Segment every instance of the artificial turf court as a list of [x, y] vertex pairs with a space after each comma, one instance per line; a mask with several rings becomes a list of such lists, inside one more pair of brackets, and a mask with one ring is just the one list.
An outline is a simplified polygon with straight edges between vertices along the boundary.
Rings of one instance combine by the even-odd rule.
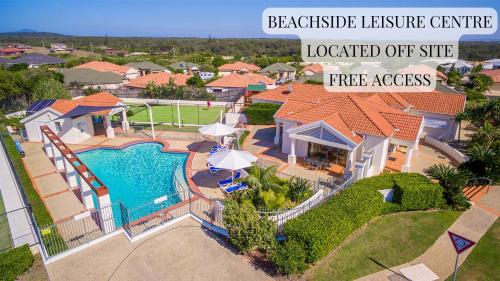
[[[180, 105], [180, 116], [182, 124], [197, 124], [201, 125], [210, 124], [216, 122], [220, 115], [220, 110], [224, 111], [224, 107], [211, 106], [208, 110], [207, 106], [187, 105]], [[153, 114], [153, 119], [154, 123], [178, 123], [177, 110], [176, 103], [171, 105], [161, 105], [151, 106]], [[128, 117], [129, 121], [134, 122], [149, 122], [149, 112], [145, 106], [130, 106], [130, 108], [134, 113], [134, 115]]]

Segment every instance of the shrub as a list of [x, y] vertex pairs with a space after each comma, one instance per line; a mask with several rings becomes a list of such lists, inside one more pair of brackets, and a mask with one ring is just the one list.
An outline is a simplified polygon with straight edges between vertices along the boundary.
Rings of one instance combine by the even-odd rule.
[[287, 238], [301, 243], [306, 252], [306, 261], [310, 263], [316, 261], [327, 254], [335, 247], [360, 227], [373, 218], [381, 214], [383, 204], [382, 195], [376, 190], [357, 183], [337, 195], [331, 200], [320, 206], [315, 208], [300, 216], [285, 223], [284, 228], [284, 232]]
[[300, 202], [304, 201], [309, 197], [311, 196], [311, 186], [310, 182], [305, 179], [296, 177], [293, 177], [290, 181], [289, 185], [289, 189], [287, 195], [290, 200], [297, 203]]
[[431, 183], [416, 183], [410, 184], [400, 183], [396, 182], [395, 188], [394, 190], [393, 201], [401, 205], [402, 210], [422, 210], [440, 207], [443, 201], [442, 196], [442, 189], [439, 185]]
[[386, 173], [381, 175], [373, 177], [364, 178], [357, 182], [357, 184], [367, 186], [365, 187], [373, 188], [379, 190], [388, 189], [392, 189], [394, 186], [394, 182], [393, 178], [395, 174], [393, 173]]
[[4, 253], [0, 253], [0, 280], [7, 281], [12, 281], [29, 269], [33, 265], [34, 258], [27, 244], [20, 247], [12, 249]]
[[293, 240], [287, 240], [281, 245], [279, 245], [274, 253], [271, 257], [271, 261], [277, 265], [279, 272], [284, 274], [299, 273], [303, 272], [307, 268], [306, 259], [306, 254], [302, 244], [297, 242]]
[[277, 104], [263, 103], [252, 103], [249, 107], [245, 108], [244, 113], [248, 119], [248, 124], [255, 125], [267, 125], [274, 124], [274, 115], [281, 106]]
[[228, 231], [231, 243], [237, 247], [242, 252], [248, 252], [255, 249], [270, 250], [274, 245], [275, 241], [274, 232], [276, 228], [270, 220], [260, 218], [258, 213], [254, 206], [247, 202], [239, 203], [232, 199], [226, 199], [224, 202], [223, 221]]

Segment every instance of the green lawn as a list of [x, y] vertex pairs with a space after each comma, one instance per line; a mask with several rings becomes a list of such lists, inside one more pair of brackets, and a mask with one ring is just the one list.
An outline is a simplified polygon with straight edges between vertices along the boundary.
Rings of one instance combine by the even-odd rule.
[[[457, 273], [457, 280], [485, 280], [499, 280], [500, 276], [500, 267], [498, 264], [500, 260], [500, 222], [497, 220], [482, 238], [463, 264], [462, 264]], [[446, 280], [452, 280], [452, 276], [451, 276]]]
[[5, 213], [5, 209], [1, 194], [0, 192], [0, 251], [4, 250], [11, 247], [11, 238], [9, 226], [8, 222], [7, 217], [4, 213]]
[[382, 270], [386, 267], [392, 267], [412, 260], [420, 255], [433, 244], [438, 237], [456, 220], [460, 213], [452, 211], [434, 211], [430, 212], [415, 212], [384, 216], [375, 219], [352, 240], [343, 245], [336, 253], [327, 257], [309, 271], [305, 277], [314, 280], [352, 280]]
[[[195, 106], [181, 105], [180, 107], [181, 119], [184, 124], [197, 124], [204, 125], [213, 123], [217, 121], [220, 115], [220, 111], [225, 109], [222, 107], [216, 107], [212, 106], [209, 110], [206, 106]], [[153, 120], [156, 123], [178, 123], [177, 108], [175, 105], [170, 106], [168, 105], [160, 105], [158, 106], [152, 106]], [[129, 121], [136, 122], [149, 122], [149, 113], [144, 106], [137, 107], [132, 107], [134, 115], [128, 117]]]

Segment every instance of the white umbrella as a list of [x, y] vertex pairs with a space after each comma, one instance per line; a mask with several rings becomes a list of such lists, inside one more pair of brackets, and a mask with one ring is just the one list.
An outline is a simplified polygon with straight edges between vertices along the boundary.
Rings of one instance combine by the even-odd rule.
[[215, 136], [219, 139], [220, 136], [224, 136], [232, 134], [237, 130], [232, 126], [220, 123], [215, 123], [213, 124], [205, 125], [199, 128], [198, 131], [202, 134], [206, 135]]
[[253, 163], [257, 161], [258, 158], [249, 152], [245, 151], [235, 150], [227, 150], [225, 151], [221, 151], [214, 154], [208, 158], [208, 163], [217, 168], [224, 169], [228, 169], [233, 171], [252, 166]]

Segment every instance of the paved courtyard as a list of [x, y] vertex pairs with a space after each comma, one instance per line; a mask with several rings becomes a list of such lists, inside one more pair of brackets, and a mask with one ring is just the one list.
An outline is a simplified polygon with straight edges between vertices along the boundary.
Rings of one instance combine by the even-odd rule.
[[194, 220], [189, 218], [171, 226], [163, 231], [134, 243], [130, 243], [125, 236], [121, 234], [77, 253], [48, 265], [47, 271], [51, 280], [191, 280], [273, 280], [266, 273], [254, 267], [245, 257], [238, 254], [224, 241], [207, 232]]

